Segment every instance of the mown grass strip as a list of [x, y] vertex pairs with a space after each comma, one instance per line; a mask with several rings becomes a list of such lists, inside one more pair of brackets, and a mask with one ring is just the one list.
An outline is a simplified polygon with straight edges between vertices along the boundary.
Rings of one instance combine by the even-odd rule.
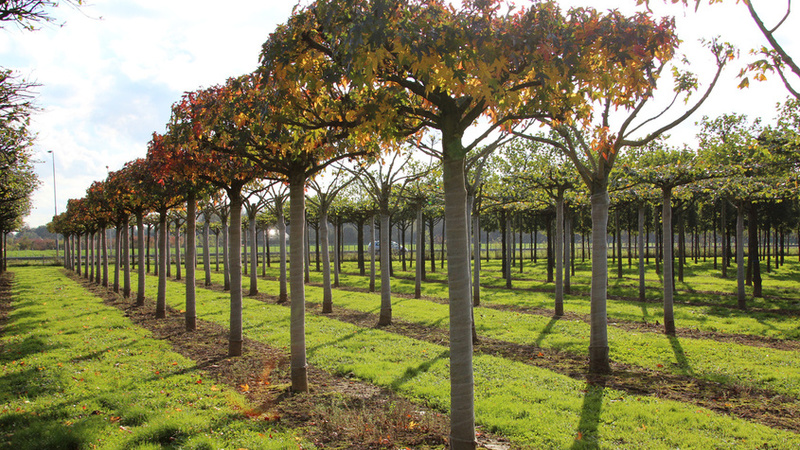
[[[507, 436], [524, 448], [650, 448], [786, 448], [800, 445], [800, 438], [795, 434], [732, 418], [680, 403], [630, 395], [617, 391], [587, 384], [543, 369], [491, 356], [477, 355], [474, 360], [476, 383], [476, 415], [478, 421], [492, 431]], [[308, 315], [306, 325], [309, 362], [325, 370], [339, 374], [350, 374], [378, 385], [389, 387], [409, 397], [446, 410], [449, 404], [449, 354], [447, 348], [370, 328], [362, 328], [323, 317]], [[274, 345], [288, 346], [289, 308], [244, 298], [245, 333], [248, 337]], [[225, 325], [228, 320], [229, 296], [225, 293], [198, 289], [198, 315], [204, 319]], [[175, 308], [182, 309], [184, 286], [178, 282], [168, 282], [168, 303]], [[156, 281], [154, 277], [148, 277], [148, 288], [153, 289]], [[310, 298], [317, 292], [306, 292]]]
[[101, 300], [64, 276], [57, 267], [14, 269], [13, 308], [0, 340], [3, 352], [0, 356], [0, 447], [19, 449], [128, 448], [171, 448], [204, 449], [228, 448], [273, 449], [297, 448], [298, 442], [292, 432], [247, 419], [238, 409], [244, 406], [243, 397], [227, 388], [215, 386], [193, 362], [171, 351], [168, 343], [150, 338], [148, 332], [135, 326], [116, 309], [103, 304]]

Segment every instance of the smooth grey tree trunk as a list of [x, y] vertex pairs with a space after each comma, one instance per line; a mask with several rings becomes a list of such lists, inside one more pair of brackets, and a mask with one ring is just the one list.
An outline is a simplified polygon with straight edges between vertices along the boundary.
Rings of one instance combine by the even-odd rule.
[[[107, 236], [107, 228], [103, 227], [101, 236], [102, 254], [103, 277], [102, 284], [104, 287], [108, 287], [109, 283], [108, 263]], [[67, 247], [65, 241], [65, 253]]]
[[464, 157], [453, 158], [445, 148], [443, 162], [443, 174], [445, 201], [445, 235], [447, 246], [449, 293], [451, 411], [450, 444], [452, 449], [472, 449], [476, 448], [474, 414], [474, 396], [472, 314], [471, 294], [468, 281], [470, 276], [469, 257], [469, 243], [467, 239], [467, 195], [465, 184]]
[[120, 278], [121, 262], [120, 258], [121, 246], [121, 233], [120, 226], [115, 226], [115, 232], [114, 247], [115, 245], [114, 254], [115, 262], [114, 266], [114, 270], [113, 291], [118, 294], [120, 290]]
[[645, 231], [645, 210], [643, 202], [638, 204], [638, 238], [637, 242], [638, 250], [638, 264], [639, 286], [639, 301], [645, 301], [645, 238], [646, 240]]
[[321, 244], [323, 279], [323, 292], [322, 313], [332, 313], [332, 298], [331, 275], [330, 255], [329, 244], [329, 238], [328, 215], [326, 207], [321, 207], [319, 215], [319, 223]]
[[242, 272], [241, 252], [242, 248], [241, 242], [242, 238], [242, 225], [241, 221], [242, 199], [240, 194], [229, 192], [230, 208], [230, 220], [228, 260], [230, 267], [230, 308], [229, 341], [228, 356], [241, 356], [243, 348]]
[[[388, 204], [381, 208], [380, 219], [381, 226], [380, 231], [380, 242], [381, 262], [380, 266], [381, 272], [381, 305], [378, 324], [380, 326], [390, 325], [392, 321], [391, 287], [390, 278], [390, 263], [391, 240], [389, 224]], [[373, 242], [373, 254], [374, 252], [374, 240]]]
[[86, 265], [87, 269], [85, 272], [85, 278], [92, 282], [94, 281], [94, 271], [95, 267], [94, 254], [94, 233], [89, 231], [86, 235]]
[[480, 282], [481, 262], [481, 252], [480, 229], [480, 214], [476, 212], [473, 216], [472, 236], [473, 240], [473, 259], [472, 257], [473, 267], [472, 296], [473, 307], [480, 306], [481, 296]]
[[144, 249], [144, 213], [139, 211], [136, 215], [138, 243], [138, 263], [137, 272], [138, 276], [137, 285], [137, 291], [136, 306], [144, 306], [145, 302], [145, 271], [146, 267], [144, 263], [144, 258], [145, 254]]
[[744, 252], [744, 203], [740, 201], [737, 207], [736, 240], [737, 281], [737, 300], [739, 305], [746, 305], [745, 286], [745, 275]]
[[555, 248], [556, 265], [555, 282], [555, 316], [562, 316], [564, 313], [563, 302], [564, 298], [563, 287], [564, 260], [563, 256], [564, 252], [564, 196], [562, 188], [558, 188], [558, 192], [556, 198], [556, 228], [554, 244]]
[[[81, 258], [82, 260], [81, 249], [81, 235], [82, 234], [78, 233], [75, 238], [76, 246], [76, 272], [78, 276], [82, 276], [82, 265]], [[116, 264], [119, 266], [119, 263]], [[118, 288], [117, 291], [118, 293]]]
[[369, 292], [375, 292], [376, 278], [376, 253], [375, 244], [376, 240], [375, 219], [373, 214], [370, 220], [370, 246], [369, 244], [370, 252], [370, 273]]
[[249, 227], [251, 255], [250, 264], [250, 282], [249, 295], [254, 296], [258, 294], [258, 287], [257, 268], [258, 254], [256, 228], [256, 216], [254, 212], [249, 218]]
[[231, 290], [230, 268], [230, 247], [229, 224], [230, 216], [221, 216], [222, 225], [223, 245], [223, 267], [224, 290]]
[[564, 252], [563, 250], [564, 258], [564, 294], [571, 294], [571, 267], [574, 267], [572, 259], [572, 215], [567, 211], [565, 211], [564, 220], [564, 226], [565, 230], [564, 235]]
[[333, 287], [339, 288], [340, 282], [339, 278], [340, 260], [340, 229], [341, 219], [337, 219], [334, 227], [333, 234], [334, 238], [333, 249], [334, 249], [333, 256], [334, 261], [333, 270]]
[[310, 256], [310, 228], [306, 222], [303, 222], [306, 224], [304, 228], [304, 247], [305, 251], [304, 256], [304, 263], [303, 267], [304, 271], [304, 283], [310, 283], [310, 267], [311, 263]]
[[607, 188], [591, 195], [592, 239], [592, 249], [591, 253], [592, 269], [592, 277], [590, 295], [590, 323], [589, 370], [593, 373], [610, 373], [609, 351], [607, 329], [607, 294], [608, 272], [608, 245], [607, 241], [608, 223], [609, 199]]
[[417, 210], [417, 218], [416, 223], [417, 229], [415, 254], [416, 259], [415, 264], [415, 292], [414, 297], [417, 299], [421, 298], [421, 288], [422, 276], [424, 268], [424, 233], [425, 225], [423, 219], [422, 207], [420, 206]]
[[304, 189], [305, 179], [301, 176], [293, 176], [290, 181], [290, 221], [291, 225], [290, 236], [290, 292], [291, 296], [290, 315], [291, 383], [293, 392], [308, 392], [308, 387], [305, 330], [305, 288], [304, 284], [305, 234], [305, 200]]
[[123, 229], [121, 239], [121, 243], [123, 267], [123, 298], [130, 298], [131, 294], [131, 275], [130, 268], [129, 245], [129, 241], [128, 237], [129, 231], [129, 219], [126, 217], [123, 224]]
[[210, 244], [209, 240], [210, 230], [210, 217], [206, 214], [204, 214], [203, 241], [204, 254], [203, 256], [205, 277], [204, 284], [205, 287], [211, 286], [211, 273], [210, 250]]
[[674, 301], [673, 268], [673, 236], [672, 227], [671, 188], [663, 188], [662, 193], [662, 241], [663, 263], [663, 279], [664, 323], [665, 334], [675, 335], [675, 326], [673, 305]]
[[182, 280], [182, 273], [181, 244], [181, 239], [180, 241], [181, 234], [181, 230], [180, 221], [176, 219], [175, 224], [175, 250], [176, 280]]
[[[186, 224], [187, 228], [186, 245], [186, 254], [185, 319], [185, 323], [186, 331], [196, 331], [196, 326], [197, 315], [196, 308], [196, 267], [195, 263], [196, 257], [196, 211], [197, 205], [196, 194], [194, 191], [190, 191], [187, 197], [187, 209]], [[206, 245], [204, 252], [206, 261], [208, 253]]]
[[156, 302], [156, 318], [166, 318], [166, 294], [167, 268], [169, 257], [167, 249], [167, 239], [168, 239], [166, 210], [161, 210], [159, 213], [158, 238], [158, 250], [157, 254], [158, 266], [158, 282]]
[[287, 256], [286, 233], [286, 225], [283, 214], [283, 205], [281, 201], [276, 207], [277, 213], [278, 229], [280, 249], [280, 259], [279, 296], [278, 303], [284, 303], [289, 301], [287, 283]]

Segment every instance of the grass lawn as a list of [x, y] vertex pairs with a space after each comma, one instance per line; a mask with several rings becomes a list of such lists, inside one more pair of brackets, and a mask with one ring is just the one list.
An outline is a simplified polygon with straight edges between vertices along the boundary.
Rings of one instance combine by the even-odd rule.
[[147, 331], [134, 326], [118, 309], [104, 305], [102, 301], [63, 275], [61, 269], [49, 267], [14, 267], [15, 280], [10, 289], [11, 304], [3, 295], [3, 309], [8, 311], [0, 340], [0, 447], [9, 449], [148, 448], [216, 449], [221, 448], [298, 448], [295, 432], [282, 429], [266, 422], [249, 420], [243, 415], [244, 400], [237, 392], [212, 384], [192, 361], [172, 351], [168, 342], [152, 339]]
[[[800, 438], [796, 434], [733, 418], [691, 405], [630, 394], [589, 384], [533, 366], [487, 355], [476, 355], [474, 362], [476, 375], [476, 414], [478, 422], [489, 430], [509, 437], [516, 446], [528, 448], [800, 448]], [[348, 374], [391, 389], [444, 410], [449, 407], [449, 354], [446, 347], [393, 334], [380, 329], [359, 327], [324, 317], [308, 315], [306, 327], [309, 363], [333, 373]], [[244, 298], [244, 323], [246, 336], [276, 346], [288, 346], [289, 311], [286, 307]], [[226, 326], [229, 317], [227, 293], [198, 289], [198, 317]], [[184, 285], [171, 280], [168, 284], [168, 304], [182, 310]], [[260, 284], [265, 292], [277, 293], [277, 283], [262, 280]], [[309, 287], [306, 294], [318, 303], [321, 290]], [[156, 278], [147, 276], [148, 293], [155, 292]], [[732, 365], [727, 355], [717, 367], [718, 372]], [[357, 297], [349, 292], [333, 300], [341, 306], [344, 297]], [[379, 306], [378, 296], [365, 297], [374, 302], [373, 310]], [[435, 317], [434, 303], [426, 302], [430, 314]], [[794, 391], [794, 374], [785, 389]], [[561, 332], [557, 330], [550, 333], [561, 336]]]

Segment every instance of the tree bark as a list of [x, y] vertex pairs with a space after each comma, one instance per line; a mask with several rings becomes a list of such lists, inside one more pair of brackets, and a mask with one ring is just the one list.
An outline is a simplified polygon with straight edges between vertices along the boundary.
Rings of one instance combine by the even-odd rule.
[[739, 309], [746, 309], [745, 284], [744, 248], [743, 238], [744, 230], [744, 206], [742, 201], [737, 206], [736, 240], [737, 275], [737, 298]]
[[672, 227], [671, 188], [664, 188], [662, 191], [662, 214], [663, 264], [664, 270], [663, 277], [664, 325], [665, 333], [669, 335], [675, 335], [675, 326], [673, 306], [674, 301], [673, 270], [673, 238]]
[[380, 216], [380, 242], [381, 262], [380, 266], [381, 274], [381, 304], [378, 325], [381, 326], [391, 325], [392, 319], [391, 289], [390, 276], [390, 263], [391, 241], [389, 219], [388, 204], [382, 205]]
[[167, 273], [166, 268], [169, 262], [169, 258], [167, 250], [167, 239], [168, 239], [166, 210], [159, 211], [158, 242], [158, 252], [157, 256], [158, 262], [158, 284], [156, 302], [156, 318], [166, 318], [166, 287]]
[[321, 252], [323, 279], [323, 292], [322, 313], [332, 313], [332, 297], [331, 274], [330, 254], [329, 243], [328, 214], [326, 208], [321, 206], [319, 216], [319, 225], [321, 245]]
[[559, 188], [556, 200], [556, 213], [555, 251], [556, 264], [555, 281], [555, 309], [554, 314], [559, 317], [564, 314], [563, 303], [563, 281], [564, 263], [563, 259], [564, 243], [564, 202], [563, 189]]
[[[195, 263], [196, 257], [196, 219], [197, 197], [195, 191], [189, 191], [187, 198], [187, 209], [186, 224], [187, 228], [186, 245], [186, 267], [185, 304], [185, 325], [186, 331], [195, 331], [197, 319], [196, 304], [196, 267]], [[207, 245], [204, 245], [204, 261], [208, 256]]]
[[416, 223], [417, 229], [416, 244], [415, 283], [415, 291], [414, 298], [418, 299], [421, 298], [421, 285], [424, 267], [424, 231], [425, 227], [421, 204], [417, 210], [417, 218]]
[[212, 285], [211, 278], [210, 244], [209, 240], [210, 230], [210, 218], [208, 214], [204, 212], [203, 240], [204, 256], [203, 254], [204, 270], [205, 279], [203, 285], [207, 287]]
[[749, 246], [748, 257], [752, 269], [753, 291], [753, 297], [758, 298], [763, 297], [762, 290], [762, 281], [759, 258], [758, 225], [757, 216], [758, 206], [755, 202], [750, 202], [748, 210], [748, 222]]
[[645, 211], [643, 203], [639, 203], [638, 210], [638, 238], [637, 242], [638, 248], [638, 264], [639, 286], [639, 301], [645, 301], [645, 296], [645, 238], [646, 238], [644, 229], [645, 219]]
[[370, 220], [370, 245], [368, 246], [370, 253], [370, 271], [369, 292], [375, 292], [376, 288], [376, 251], [375, 247], [376, 237], [375, 220], [373, 215]]
[[176, 276], [176, 280], [182, 280], [182, 272], [181, 247], [181, 243], [180, 239], [181, 235], [181, 230], [180, 221], [176, 219], [175, 224], [175, 254]]
[[228, 195], [230, 203], [230, 220], [228, 262], [230, 266], [230, 315], [228, 356], [241, 356], [243, 348], [243, 315], [241, 251], [242, 229], [241, 215], [243, 200], [240, 193], [228, 191]]
[[138, 275], [136, 305], [139, 306], [144, 306], [145, 302], [145, 273], [146, 267], [144, 263], [144, 258], [145, 254], [144, 249], [144, 213], [139, 210], [136, 215], [138, 243], [138, 264], [137, 271]]
[[473, 247], [474, 245], [473, 254], [473, 280], [472, 284], [473, 302], [473, 307], [480, 306], [481, 294], [480, 282], [481, 262], [481, 252], [480, 229], [480, 214], [476, 211], [473, 215]]
[[304, 246], [305, 224], [305, 214], [304, 177], [295, 175], [290, 178], [290, 273], [291, 295], [290, 318], [291, 379], [292, 391], [297, 392], [307, 392], [308, 390], [305, 330], [305, 300], [304, 269], [305, 250]]
[[230, 229], [229, 225], [230, 221], [230, 214], [221, 217], [223, 242], [223, 278], [224, 280], [223, 289], [229, 291], [231, 288], [231, 283], [230, 274], [231, 270], [230, 253], [230, 238], [229, 233]]
[[130, 272], [129, 243], [128, 235], [129, 231], [129, 220], [126, 216], [123, 223], [122, 250], [122, 260], [124, 261], [123, 272], [123, 298], [130, 298], [131, 294], [131, 276]]
[[250, 252], [251, 256], [250, 263], [250, 286], [248, 295], [253, 296], [258, 295], [258, 286], [257, 269], [258, 253], [256, 229], [256, 215], [255, 212], [248, 216], [249, 222], [250, 246], [251, 251]]
[[277, 214], [280, 254], [280, 259], [279, 296], [278, 303], [284, 303], [289, 301], [287, 283], [287, 256], [286, 233], [286, 225], [283, 213], [283, 202], [279, 202], [276, 206]]
[[[107, 228], [103, 227], [101, 236], [102, 254], [103, 277], [102, 282], [103, 287], [108, 287], [109, 281], [108, 265], [107, 232]], [[65, 254], [67, 249], [65, 240]]]
[[472, 357], [473, 352], [472, 329], [472, 308], [469, 289], [469, 246], [467, 241], [465, 172], [463, 158], [454, 158], [445, 150], [443, 162], [443, 171], [445, 202], [445, 237], [447, 242], [449, 293], [451, 407], [451, 425], [450, 444], [452, 449], [472, 449], [476, 448], [474, 416], [474, 383]]
[[590, 293], [590, 326], [589, 369], [591, 373], [610, 373], [610, 368], [607, 323], [608, 243], [607, 244], [609, 197], [606, 186], [592, 194], [591, 199], [592, 231], [592, 249], [591, 253], [592, 269], [592, 277]]

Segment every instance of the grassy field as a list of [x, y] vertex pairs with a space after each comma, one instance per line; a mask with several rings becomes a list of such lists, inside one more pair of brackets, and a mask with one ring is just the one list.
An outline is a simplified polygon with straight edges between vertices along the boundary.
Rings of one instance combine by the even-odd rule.
[[236, 392], [211, 383], [195, 363], [172, 351], [168, 342], [152, 339], [147, 332], [134, 326], [118, 309], [104, 305], [102, 301], [65, 277], [58, 268], [16, 268], [14, 284], [9, 293], [13, 299], [10, 305], [4, 300], [4, 311], [11, 307], [2, 330], [0, 361], [0, 447], [9, 449], [154, 448], [214, 449], [221, 448], [298, 448], [294, 432], [277, 428], [267, 423], [247, 420], [243, 413], [244, 400]]
[[[613, 388], [537, 366], [535, 353], [525, 362], [493, 354], [477, 353], [475, 359], [476, 383], [476, 416], [483, 429], [509, 438], [513, 448], [800, 448], [800, 438], [793, 432], [737, 417], [735, 402], [725, 414], [693, 404]], [[622, 280], [610, 280], [609, 315], [613, 322], [609, 330], [612, 360], [641, 370], [742, 389], [765, 390], [783, 398], [796, 415], [800, 396], [800, 351], [725, 341], [724, 336], [748, 335], [758, 339], [774, 339], [789, 345], [798, 338], [798, 308], [800, 288], [795, 281], [798, 268], [789, 264], [765, 277], [765, 290], [779, 295], [750, 301], [759, 312], [732, 310], [735, 281], [721, 278], [706, 265], [691, 266], [676, 298], [677, 338], [649, 330], [633, 331], [621, 325], [656, 321], [659, 317], [659, 304], [637, 302], [632, 298], [637, 291], [635, 273], [628, 271]], [[401, 325], [384, 328], [361, 326], [313, 313], [321, 302], [321, 287], [306, 286], [309, 311], [306, 324], [309, 363], [328, 372], [367, 381], [444, 412], [449, 408], [448, 347], [428, 339], [412, 338], [400, 332]], [[585, 295], [570, 295], [564, 303], [571, 316], [556, 320], [541, 311], [552, 307], [551, 284], [545, 283], [543, 266], [530, 267], [514, 280], [515, 290], [489, 287], [504, 284], [491, 263], [483, 276], [485, 307], [476, 309], [476, 325], [480, 336], [512, 344], [531, 345], [556, 355], [584, 355], [589, 327], [581, 317], [589, 311]], [[437, 271], [422, 288], [426, 299], [396, 298], [393, 302], [394, 317], [400, 322], [447, 333], [446, 287]], [[245, 336], [275, 346], [288, 346], [288, 309], [267, 299], [245, 298]], [[18, 268], [18, 284], [46, 278], [52, 283], [38, 288], [38, 299], [68, 304], [90, 295], [79, 290], [55, 268]], [[334, 308], [362, 313], [377, 313], [380, 302], [379, 295], [360, 291], [368, 285], [366, 277], [356, 276], [354, 263], [347, 263], [341, 279], [351, 290], [334, 290]], [[229, 315], [227, 292], [198, 289], [198, 317], [226, 327]], [[183, 283], [168, 282], [168, 304], [176, 309], [183, 309]], [[588, 291], [588, 271], [580, 266], [572, 285], [575, 293]], [[398, 277], [392, 280], [393, 292], [413, 293], [413, 281]], [[81, 326], [88, 325], [80, 315], [94, 309], [83, 303], [83, 309], [62, 311], [60, 322], [75, 314]], [[258, 286], [262, 293], [277, 294], [277, 281], [261, 279]], [[690, 329], [713, 333], [707, 338], [684, 338], [680, 331]], [[648, 276], [649, 297], [658, 298], [658, 276]], [[123, 386], [119, 395], [128, 400], [143, 394]], [[66, 298], [56, 294], [52, 280], [71, 292]], [[155, 292], [156, 278], [147, 276], [148, 296]], [[15, 325], [16, 308], [4, 333], [5, 340]], [[312, 281], [321, 281], [321, 275], [312, 271]], [[221, 274], [214, 274], [214, 283], [221, 283]], [[397, 270], [399, 277], [413, 276]], [[268, 275], [278, 275], [274, 266]], [[13, 402], [13, 394], [3, 401]]]

